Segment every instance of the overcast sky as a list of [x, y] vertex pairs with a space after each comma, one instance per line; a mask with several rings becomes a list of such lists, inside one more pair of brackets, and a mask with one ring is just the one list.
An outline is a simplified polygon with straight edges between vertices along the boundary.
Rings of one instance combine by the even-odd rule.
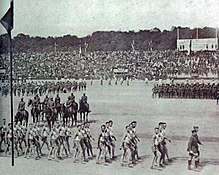
[[[125, 31], [132, 30], [137, 31], [157, 27], [163, 30], [164, 29], [170, 30], [172, 26], [203, 27], [207, 26], [212, 27], [219, 27], [219, 0], [14, 0], [14, 5], [15, 7], [13, 37], [19, 33], [28, 34], [32, 36], [62, 36], [67, 34], [76, 35], [80, 37], [88, 35], [95, 31], [107, 31], [112, 30], [119, 31], [117, 30]], [[0, 0], [0, 18], [2, 17], [9, 7], [10, 0]], [[5, 33], [5, 29], [0, 25], [0, 34]]]

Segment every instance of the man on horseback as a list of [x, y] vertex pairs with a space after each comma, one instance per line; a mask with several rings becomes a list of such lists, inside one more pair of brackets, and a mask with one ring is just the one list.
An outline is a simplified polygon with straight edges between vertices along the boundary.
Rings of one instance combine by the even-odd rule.
[[81, 98], [81, 102], [87, 107], [87, 111], [90, 112], [91, 112], [89, 108], [89, 106], [88, 101], [87, 103], [88, 98], [84, 92], [83, 95]]
[[22, 96], [20, 103], [19, 101], [18, 109], [18, 113], [19, 111], [21, 115], [24, 116], [25, 114], [25, 103], [23, 99], [23, 98]]
[[44, 99], [44, 105], [47, 105], [49, 100], [48, 96], [46, 94], [46, 97]]
[[32, 107], [31, 112], [33, 117], [33, 121], [34, 123], [39, 121], [39, 117], [38, 119], [40, 111], [40, 102], [38, 97], [36, 95], [32, 101]]
[[75, 101], [75, 95], [72, 93], [71, 92], [70, 99], [73, 101]]
[[74, 101], [72, 101], [70, 96], [69, 96], [66, 102], [66, 106], [69, 110], [70, 107], [72, 107], [72, 102]]
[[59, 106], [61, 101], [61, 100], [59, 96], [59, 95], [58, 93], [55, 99], [55, 106]]
[[72, 95], [74, 94], [72, 92], [71, 96], [69, 96], [67, 101], [66, 102], [66, 106], [68, 113], [69, 121], [71, 117], [72, 122], [72, 126], [73, 126], [73, 122], [75, 122], [75, 126], [77, 122], [77, 115], [78, 105], [75, 101]]
[[53, 111], [55, 107], [55, 102], [53, 101], [53, 97], [51, 96], [48, 101], [48, 104], [47, 104], [49, 108]]

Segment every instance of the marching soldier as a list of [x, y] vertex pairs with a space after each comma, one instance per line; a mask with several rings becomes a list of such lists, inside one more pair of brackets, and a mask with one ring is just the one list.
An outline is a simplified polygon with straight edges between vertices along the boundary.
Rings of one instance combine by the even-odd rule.
[[199, 149], [199, 145], [201, 145], [201, 143], [198, 139], [197, 134], [197, 130], [193, 129], [195, 130], [192, 130], [192, 135], [189, 140], [187, 151], [189, 152], [188, 168], [188, 170], [191, 170], [191, 168], [193, 157], [195, 160], [195, 168], [197, 171], [199, 160], [199, 156], [200, 154]]

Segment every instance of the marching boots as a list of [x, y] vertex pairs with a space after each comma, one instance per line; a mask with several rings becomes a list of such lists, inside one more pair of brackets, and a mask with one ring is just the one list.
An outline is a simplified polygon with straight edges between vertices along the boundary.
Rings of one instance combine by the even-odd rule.
[[188, 160], [188, 170], [191, 170], [191, 165], [192, 161], [190, 160]]

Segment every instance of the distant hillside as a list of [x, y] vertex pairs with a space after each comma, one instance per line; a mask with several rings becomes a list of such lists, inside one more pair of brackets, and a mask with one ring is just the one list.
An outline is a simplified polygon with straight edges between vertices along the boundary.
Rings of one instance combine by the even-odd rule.
[[[19, 34], [13, 38], [13, 52], [45, 52], [53, 51], [56, 43], [57, 47], [57, 51], [72, 51], [77, 50], [78, 52], [80, 46], [84, 50], [86, 46], [85, 43], [89, 44], [87, 45], [87, 51], [101, 51], [124, 50], [128, 50], [132, 49], [131, 44], [134, 39], [134, 46], [136, 50], [148, 50], [151, 48], [158, 50], [172, 50], [176, 49], [177, 28], [173, 27], [170, 31], [165, 30], [163, 31], [157, 28], [150, 30], [141, 30], [137, 32], [131, 31], [127, 32], [115, 31], [98, 31], [86, 37], [80, 38], [76, 36], [66, 35], [62, 37], [56, 37], [58, 38], [50, 37], [45, 38], [43, 37], [32, 37], [28, 35], [23, 34]], [[191, 29], [186, 27], [182, 28], [180, 27], [180, 38], [186, 39], [191, 38], [195, 38], [196, 34], [196, 29]], [[215, 37], [215, 28], [204, 27], [206, 28], [199, 29], [199, 38], [210, 38]], [[8, 35], [5, 34], [0, 36], [0, 53], [6, 53], [8, 50]]]

